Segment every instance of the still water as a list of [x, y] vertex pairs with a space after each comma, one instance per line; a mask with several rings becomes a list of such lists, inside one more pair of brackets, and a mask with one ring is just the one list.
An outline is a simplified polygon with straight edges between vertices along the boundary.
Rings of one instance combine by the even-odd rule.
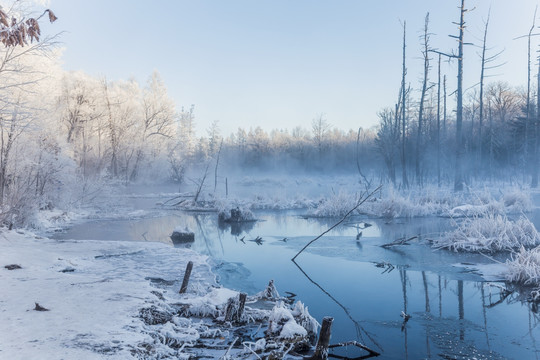
[[[495, 267], [488, 281], [478, 273], [483, 266], [495, 262], [481, 255], [459, 254], [430, 248], [429, 239], [452, 227], [452, 220], [440, 218], [384, 221], [379, 219], [353, 218], [319, 239], [298, 256], [295, 263], [290, 260], [304, 245], [334, 224], [335, 220], [304, 219], [298, 212], [255, 212], [258, 221], [241, 225], [218, 224], [216, 213], [188, 213], [175, 211], [150, 218], [116, 221], [99, 221], [80, 224], [52, 237], [60, 239], [80, 239], [158, 241], [172, 243], [169, 237], [175, 227], [186, 227], [196, 233], [191, 248], [212, 258], [215, 271], [222, 285], [252, 294], [262, 290], [272, 278], [280, 294], [290, 292], [307, 305], [311, 314], [320, 322], [325, 315], [334, 317], [331, 343], [356, 340], [382, 353], [381, 359], [539, 359], [540, 355], [537, 345], [540, 340], [540, 315], [535, 307], [523, 300], [518, 292], [506, 292]], [[380, 246], [400, 238], [418, 236], [407, 245], [385, 249]], [[353, 358], [366, 354], [350, 347], [339, 353]], [[405, 325], [400, 315], [402, 311], [413, 316]], [[259, 236], [263, 241], [254, 241]]]

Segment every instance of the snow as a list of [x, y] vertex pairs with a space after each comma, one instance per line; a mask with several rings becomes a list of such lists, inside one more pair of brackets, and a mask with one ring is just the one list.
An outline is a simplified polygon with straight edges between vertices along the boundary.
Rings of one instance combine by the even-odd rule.
[[182, 304], [186, 304], [190, 305], [189, 312], [190, 315], [203, 316], [212, 316], [217, 317], [220, 311], [230, 298], [237, 296], [238, 292], [225, 288], [219, 288], [211, 290], [208, 294], [201, 297], [195, 297], [184, 300]]
[[530, 250], [528, 250], [522, 247], [516, 254], [513, 254], [512, 259], [507, 261], [508, 271], [506, 275], [507, 280], [512, 282], [521, 283], [528, 285], [535, 285], [540, 287], [540, 246]]
[[[310, 349], [319, 326], [300, 301], [292, 307], [285, 304], [281, 298], [265, 299], [257, 294], [247, 298], [242, 324], [262, 328], [261, 337], [266, 329], [274, 326], [275, 334], [267, 330], [267, 338], [255, 339], [255, 343], [238, 343], [236, 348], [232, 349], [234, 330], [233, 323], [223, 321], [227, 304], [238, 297], [238, 292], [217, 285], [207, 257], [184, 248], [176, 248], [156, 242], [90, 241], [59, 241], [40, 237], [29, 232], [0, 229], [0, 281], [2, 288], [0, 295], [0, 358], [81, 359], [121, 359], [134, 358], [157, 359], [173, 358], [187, 359], [193, 356], [237, 358], [259, 353], [262, 358], [273, 350]], [[194, 263], [187, 293], [179, 295], [178, 291], [188, 260]], [[18, 264], [20, 269], [9, 270], [4, 266]], [[280, 296], [272, 285], [271, 293]], [[38, 305], [48, 311], [36, 311]], [[259, 302], [265, 302], [261, 309], [256, 306]]]
[[293, 339], [299, 336], [307, 336], [307, 331], [301, 326], [291, 319], [284, 324], [280, 333], [279, 337], [283, 339]]
[[[141, 344], [154, 342], [144, 324], [137, 316], [140, 309], [156, 302], [157, 298], [152, 292], [156, 290], [147, 279], [151, 277], [164, 277], [175, 280], [180, 279], [188, 259], [195, 262], [191, 283], [196, 284], [214, 284], [214, 277], [206, 263], [206, 258], [188, 250], [172, 248], [160, 243], [85, 241], [55, 241], [36, 237], [29, 233], [19, 233], [3, 230], [0, 235], [0, 281], [2, 288], [0, 295], [1, 310], [0, 315], [0, 358], [12, 359], [23, 358], [58, 359], [62, 358], [97, 359], [105, 357], [124, 359], [131, 357], [131, 351]], [[3, 267], [9, 264], [19, 264], [23, 269], [10, 271]], [[50, 311], [33, 311], [36, 302]], [[158, 331], [165, 332], [172, 329], [166, 327]], [[65, 268], [74, 271], [62, 272]], [[184, 335], [192, 338], [193, 333]]]
[[523, 216], [514, 221], [504, 215], [490, 214], [484, 217], [479, 217], [467, 218], [458, 225], [457, 229], [444, 234], [439, 238], [434, 240], [433, 246], [437, 248], [445, 248], [457, 251], [469, 251], [476, 252], [485, 251], [489, 252], [506, 251], [510, 251], [524, 246], [529, 248], [540, 244], [540, 235], [531, 221]]

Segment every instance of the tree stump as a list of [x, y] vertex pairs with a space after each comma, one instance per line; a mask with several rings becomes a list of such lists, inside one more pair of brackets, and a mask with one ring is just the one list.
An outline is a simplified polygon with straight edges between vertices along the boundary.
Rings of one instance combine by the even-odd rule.
[[324, 317], [323, 320], [319, 336], [314, 355], [308, 359], [313, 360], [326, 360], [328, 357], [328, 350], [331, 334], [331, 329], [332, 323], [334, 319], [331, 317]]

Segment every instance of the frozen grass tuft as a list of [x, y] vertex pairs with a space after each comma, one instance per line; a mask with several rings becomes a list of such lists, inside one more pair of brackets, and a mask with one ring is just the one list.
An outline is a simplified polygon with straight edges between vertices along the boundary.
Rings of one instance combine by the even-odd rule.
[[231, 222], [240, 222], [251, 221], [256, 220], [248, 204], [237, 202], [220, 201], [216, 201], [216, 206], [218, 210], [218, 217], [220, 221]]
[[523, 213], [532, 211], [533, 207], [533, 203], [529, 192], [517, 189], [513, 189], [503, 195], [503, 203], [507, 213]]
[[520, 248], [519, 252], [513, 254], [511, 260], [507, 260], [506, 264], [508, 268], [508, 271], [506, 275], [506, 279], [511, 282], [520, 283], [527, 285], [540, 285], [540, 246], [536, 247], [536, 248], [528, 250], [523, 247]]
[[358, 196], [354, 195], [341, 191], [340, 192], [331, 196], [321, 199], [318, 204], [313, 207], [309, 208], [308, 215], [315, 217], [342, 217], [346, 214], [353, 208], [357, 205], [358, 201]]
[[477, 217], [467, 218], [459, 224], [458, 229], [443, 234], [439, 239], [435, 240], [433, 246], [437, 248], [444, 248], [456, 251], [485, 252], [510, 251], [524, 247], [530, 248], [540, 244], [540, 236], [533, 223], [524, 216], [515, 221], [510, 220], [504, 215], [488, 213], [483, 217]]

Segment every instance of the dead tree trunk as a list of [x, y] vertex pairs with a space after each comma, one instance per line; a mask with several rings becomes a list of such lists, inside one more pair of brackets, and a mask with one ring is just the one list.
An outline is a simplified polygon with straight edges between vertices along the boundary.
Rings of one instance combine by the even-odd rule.
[[486, 44], [488, 27], [489, 23], [489, 19], [490, 15], [488, 13], [488, 17], [485, 26], [483, 41], [482, 53], [481, 58], [481, 71], [480, 82], [479, 97], [480, 95], [479, 102], [479, 133], [478, 148], [479, 154], [478, 158], [477, 169], [481, 167], [481, 163], [483, 150], [482, 127], [483, 123], [483, 104], [484, 78], [486, 62]]
[[532, 166], [532, 173], [531, 188], [537, 188], [538, 186], [538, 142], [539, 130], [538, 128], [540, 124], [540, 58], [538, 63], [537, 86], [537, 108], [534, 126], [534, 142]]
[[401, 120], [402, 126], [402, 140], [401, 144], [402, 148], [401, 154], [402, 172], [402, 186], [407, 189], [409, 186], [407, 175], [406, 162], [406, 86], [405, 82], [406, 76], [406, 21], [403, 24], [403, 45], [402, 78], [401, 84], [402, 106]]
[[465, 0], [461, 0], [459, 29], [458, 46], [458, 54], [457, 95], [456, 124], [456, 143], [455, 166], [454, 191], [462, 191], [464, 186], [463, 181], [464, 181], [462, 163], [462, 159], [464, 150], [463, 143], [462, 125], [463, 121], [463, 48], [464, 30], [465, 26], [464, 17], [466, 11], [465, 6]]
[[441, 148], [440, 144], [441, 138], [440, 134], [441, 122], [440, 110], [441, 96], [441, 54], [439, 54], [438, 59], [438, 70], [437, 93], [437, 149], [437, 182], [439, 189], [441, 186], [441, 170], [440, 166]]
[[526, 108], [525, 126], [524, 137], [523, 159], [523, 163], [524, 177], [527, 172], [527, 166], [529, 158], [528, 159], [529, 136], [528, 131], [529, 133], [531, 106], [530, 96], [531, 90], [531, 39], [532, 33], [535, 27], [535, 23], [537, 11], [537, 7], [536, 7], [533, 19], [532, 25], [527, 36], [528, 44], [527, 83]]
[[426, 15], [422, 38], [423, 45], [422, 43], [423, 48], [422, 52], [424, 63], [424, 69], [422, 87], [419, 108], [418, 123], [416, 145], [415, 170], [416, 180], [418, 185], [422, 184], [420, 164], [421, 162], [421, 155], [422, 139], [424, 108], [425, 97], [427, 90], [428, 77], [430, 65], [429, 62], [429, 35], [428, 31], [429, 19], [429, 11]]

